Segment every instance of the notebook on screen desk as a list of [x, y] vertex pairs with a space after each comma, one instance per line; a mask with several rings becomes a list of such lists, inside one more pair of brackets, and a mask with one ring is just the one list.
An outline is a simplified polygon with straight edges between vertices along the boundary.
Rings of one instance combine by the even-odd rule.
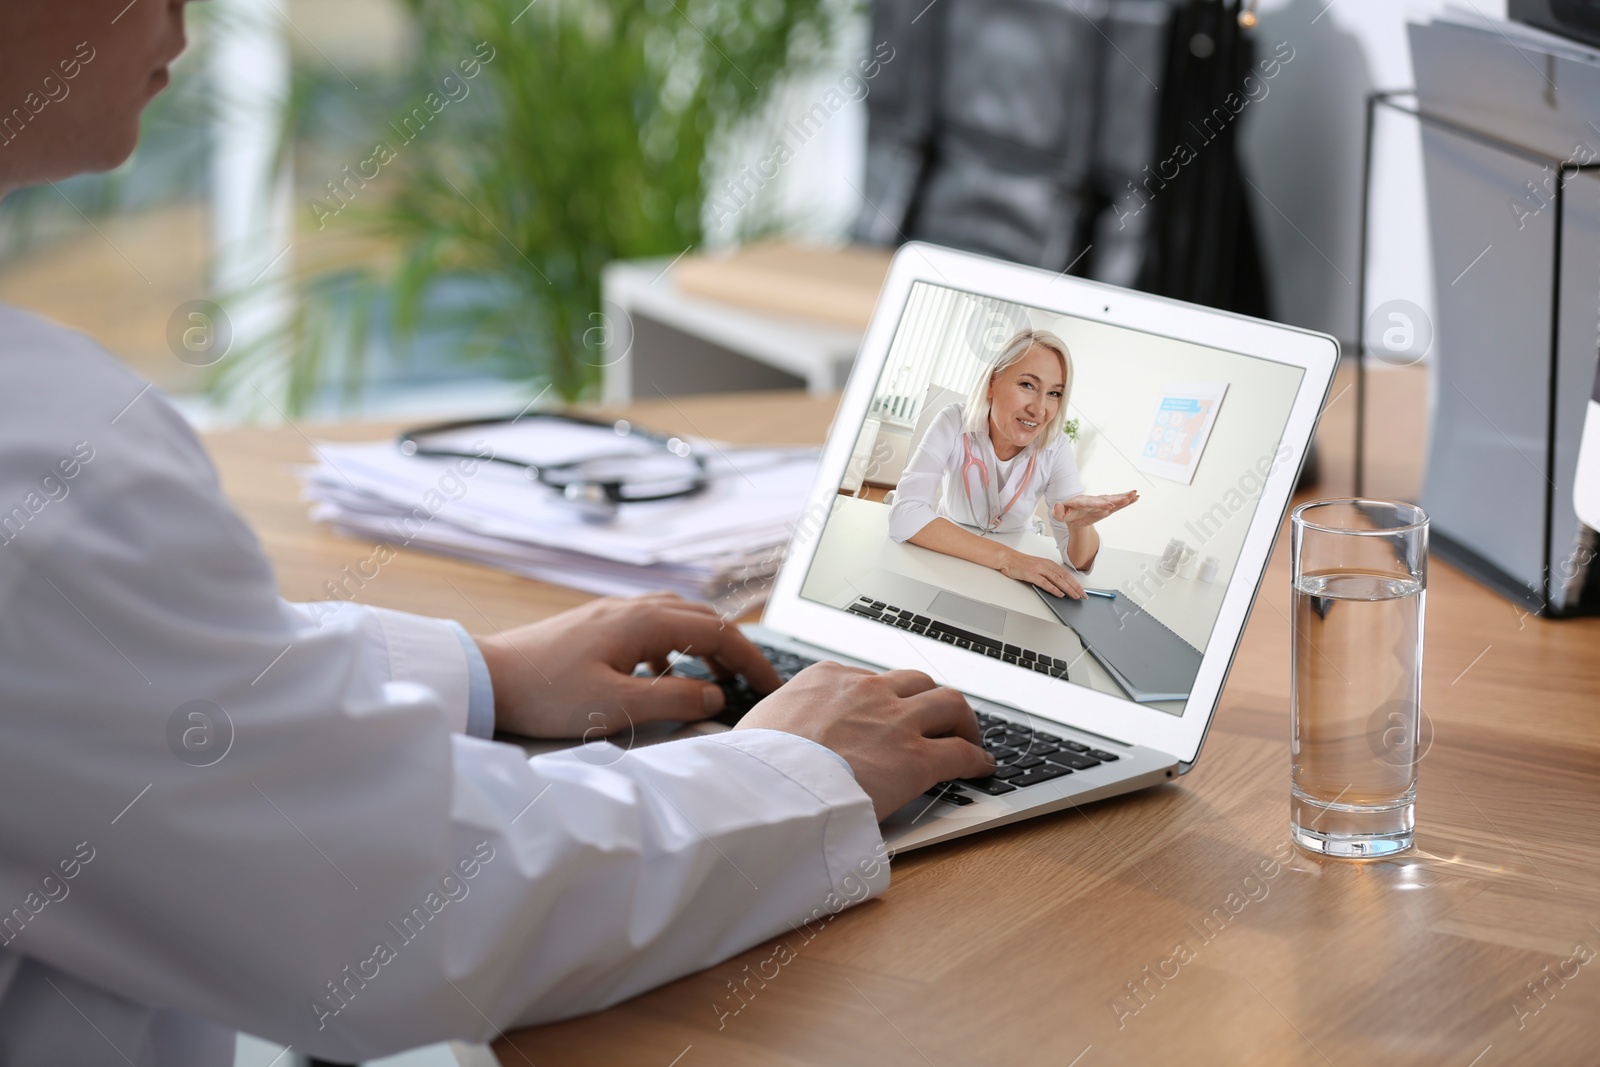
[[1107, 670], [1133, 701], [1141, 703], [1187, 700], [1200, 667], [1202, 654], [1124, 594], [1115, 597], [1087, 596], [1081, 600], [1053, 595], [1035, 586], [1034, 590], [1062, 623], [1074, 630], [1089, 654]]

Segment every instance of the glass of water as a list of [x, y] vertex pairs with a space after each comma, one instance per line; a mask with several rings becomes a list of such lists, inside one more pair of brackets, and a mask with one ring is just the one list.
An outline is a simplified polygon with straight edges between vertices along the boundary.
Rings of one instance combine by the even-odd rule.
[[1412, 847], [1419, 739], [1428, 519], [1420, 507], [1380, 500], [1346, 499], [1304, 503], [1292, 512], [1293, 611], [1291, 832], [1296, 844], [1314, 853], [1347, 858], [1384, 857]]

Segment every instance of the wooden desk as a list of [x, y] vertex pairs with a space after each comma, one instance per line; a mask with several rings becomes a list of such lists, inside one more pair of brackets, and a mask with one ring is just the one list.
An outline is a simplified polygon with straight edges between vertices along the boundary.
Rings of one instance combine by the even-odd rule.
[[[1522, 613], [1441, 563], [1431, 569], [1424, 695], [1433, 741], [1420, 767], [1418, 849], [1404, 859], [1356, 865], [1287, 852], [1288, 558], [1282, 538], [1198, 768], [1179, 783], [914, 853], [896, 861], [888, 897], [842, 913], [809, 940], [796, 933], [594, 1016], [513, 1034], [495, 1047], [504, 1065], [824, 1065], [1111, 1064], [1160, 1061], [1199, 1065], [1594, 1064], [1600, 1059], [1600, 619], [1549, 623]], [[310, 525], [286, 465], [309, 455], [299, 430], [230, 431], [210, 438], [227, 489], [260, 532], [289, 598], [309, 598], [369, 548]], [[362, 591], [370, 603], [452, 616], [480, 633], [579, 603], [584, 595], [418, 553], [403, 553]], [[732, 440], [821, 441], [833, 409], [832, 400], [768, 394], [637, 404], [629, 416], [663, 430], [716, 433]], [[371, 428], [306, 428], [313, 437], [368, 437]]]

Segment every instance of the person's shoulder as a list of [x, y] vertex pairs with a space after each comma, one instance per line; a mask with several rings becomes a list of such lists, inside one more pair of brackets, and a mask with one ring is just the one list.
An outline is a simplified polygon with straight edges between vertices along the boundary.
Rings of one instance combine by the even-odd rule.
[[179, 467], [191, 475], [190, 462], [200, 450], [191, 429], [155, 388], [91, 338], [32, 313], [0, 304], [0, 396], [7, 399], [7, 417], [0, 421], [0, 471], [28, 474], [43, 461], [86, 451], [116, 455], [130, 474], [136, 466]]
[[943, 431], [947, 431], [957, 434], [964, 432], [965, 416], [965, 401], [958, 400], [950, 403], [941, 408], [930, 425], [930, 429], [936, 427]]
[[43, 418], [76, 422], [78, 416], [114, 416], [148, 384], [87, 335], [52, 322], [34, 313], [0, 303], [0, 393], [18, 402], [19, 413], [27, 413], [31, 422]]
[[944, 406], [926, 423], [919, 446], [943, 455], [957, 446], [964, 432], [964, 403], [957, 401]]

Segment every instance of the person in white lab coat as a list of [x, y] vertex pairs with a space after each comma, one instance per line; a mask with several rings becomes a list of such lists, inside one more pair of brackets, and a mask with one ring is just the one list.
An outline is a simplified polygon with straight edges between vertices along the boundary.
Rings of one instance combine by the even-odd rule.
[[[883, 892], [889, 876], [876, 820], [939, 780], [990, 771], [967, 702], [914, 671], [874, 675], [826, 664], [801, 673], [727, 733], [627, 752], [605, 744], [533, 759], [489, 737], [496, 726], [535, 736], [574, 736], [651, 719], [698, 719], [722, 706], [718, 687], [685, 679], [635, 680], [633, 667], [688, 648], [767, 691], [779, 680], [754, 646], [706, 609], [670, 596], [604, 601], [477, 642], [456, 623], [357, 605], [285, 603], [257, 540], [227, 503], [196, 435], [156, 392], [87, 339], [18, 310], [0, 307], [0, 1065], [207, 1065], [231, 1063], [235, 1028], [329, 1059], [355, 1061], [446, 1039], [490, 1040], [502, 1030], [597, 1009], [718, 961], [798, 924]], [[119, 164], [133, 149], [140, 109], [167, 83], [167, 65], [183, 49], [182, 0], [10, 0], [0, 7], [0, 110], [0, 160], [0, 192]]]
[[[1060, 596], [1084, 597], [1081, 575], [1090, 569], [1101, 544], [1094, 524], [1137, 501], [1137, 491], [1102, 496], [1085, 494], [1064, 425], [1074, 374], [1067, 344], [1048, 330], [1024, 329], [1012, 336], [977, 378], [967, 401], [949, 404], [935, 416], [898, 481], [890, 516], [890, 537], [986, 566]], [[988, 536], [1021, 532], [1028, 524], [1042, 495], [1049, 506], [1050, 523], [1060, 554], [1059, 561], [1027, 553]]]

